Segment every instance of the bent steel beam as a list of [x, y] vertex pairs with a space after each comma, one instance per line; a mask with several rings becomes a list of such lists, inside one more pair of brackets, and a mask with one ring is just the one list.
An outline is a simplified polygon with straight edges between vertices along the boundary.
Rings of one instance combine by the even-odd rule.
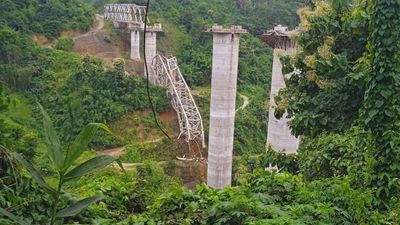
[[159, 55], [153, 58], [152, 67], [156, 75], [156, 84], [164, 87], [167, 89], [167, 93], [171, 101], [171, 105], [177, 113], [180, 129], [180, 133], [177, 139], [183, 137], [186, 142], [196, 141], [195, 142], [201, 141], [203, 147], [205, 146], [203, 124], [201, 115], [193, 97], [187, 84], [183, 77], [178, 65], [176, 57], [169, 58]]

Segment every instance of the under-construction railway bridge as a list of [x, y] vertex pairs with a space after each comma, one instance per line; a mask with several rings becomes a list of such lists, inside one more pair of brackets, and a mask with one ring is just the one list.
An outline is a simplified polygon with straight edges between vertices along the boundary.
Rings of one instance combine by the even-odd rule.
[[[189, 151], [185, 157], [189, 159], [202, 158], [202, 150], [205, 146], [204, 131], [202, 117], [189, 88], [179, 68], [176, 57], [166, 57], [156, 52], [156, 39], [155, 32], [162, 32], [160, 23], [153, 26], [147, 26], [145, 35], [146, 41], [145, 51], [148, 68], [145, 68], [149, 74], [149, 80], [154, 84], [165, 87], [172, 106], [177, 113], [180, 131], [178, 138], [186, 141], [189, 145]], [[140, 59], [139, 37], [140, 38], [139, 32], [144, 32], [146, 13], [146, 7], [133, 4], [108, 4], [104, 6], [104, 19], [110, 20], [123, 26], [116, 26], [132, 30], [131, 37], [131, 59]]]

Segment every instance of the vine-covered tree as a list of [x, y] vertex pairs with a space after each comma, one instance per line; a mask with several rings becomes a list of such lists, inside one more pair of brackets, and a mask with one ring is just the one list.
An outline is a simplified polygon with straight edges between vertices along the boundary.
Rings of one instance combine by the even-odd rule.
[[371, 66], [371, 70], [366, 77], [366, 91], [364, 95], [363, 107], [361, 113], [361, 119], [365, 128], [371, 130], [374, 137], [375, 149], [373, 157], [377, 160], [374, 169], [375, 174], [373, 184], [377, 186], [377, 197], [382, 200], [383, 205], [388, 206], [388, 201], [400, 193], [400, 181], [398, 177], [400, 173], [400, 70], [400, 2], [396, 0], [371, 0], [369, 4], [371, 16], [370, 22], [369, 51], [369, 63]]
[[295, 68], [297, 72], [286, 81], [287, 88], [281, 91], [277, 99], [278, 107], [275, 114], [280, 118], [286, 110], [289, 117], [294, 117], [290, 125], [295, 135], [304, 135], [315, 136], [325, 131], [342, 131], [350, 127], [358, 117], [357, 112], [361, 106], [365, 89], [365, 79], [367, 66], [365, 56], [367, 49], [368, 27], [368, 16], [365, 11], [366, 1], [359, 1], [352, 6], [335, 7], [326, 1], [318, 1], [311, 7], [303, 8], [300, 12], [301, 21], [299, 34], [297, 38], [297, 51], [295, 56], [282, 60], [286, 63], [285, 73]]

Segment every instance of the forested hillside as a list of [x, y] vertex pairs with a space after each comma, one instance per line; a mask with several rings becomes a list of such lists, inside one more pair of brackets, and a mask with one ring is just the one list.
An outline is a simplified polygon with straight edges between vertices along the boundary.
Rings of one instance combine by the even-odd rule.
[[[116, 66], [114, 70], [104, 71], [102, 64], [98, 59], [84, 58], [75, 54], [41, 46], [32, 41], [30, 35], [37, 33], [47, 35], [51, 38], [59, 37], [61, 31], [72, 29], [88, 29], [93, 21], [94, 13], [91, 6], [79, 1], [71, 1], [67, 3], [54, 1], [48, 4], [27, 0], [26, 4], [22, 4], [17, 7], [17, 3], [11, 3], [7, 6], [16, 9], [0, 15], [4, 16], [4, 21], [11, 21], [18, 16], [26, 18], [17, 23], [7, 23], [0, 25], [0, 64], [2, 80], [10, 90], [29, 97], [25, 100], [33, 104], [37, 100], [43, 104], [54, 118], [56, 126], [62, 129], [62, 133], [65, 138], [69, 135], [74, 134], [85, 124], [92, 121], [107, 122], [126, 114], [129, 110], [147, 108], [147, 101], [145, 95], [144, 81], [134, 77], [125, 77], [123, 66]], [[155, 95], [155, 103], [161, 111], [167, 102], [164, 98], [158, 102]], [[34, 24], [41, 28], [35, 31]]]
[[[216, 190], [201, 184], [190, 190], [179, 177], [200, 177], [198, 168], [206, 166], [199, 160], [180, 170], [174, 158], [186, 148], [171, 135], [178, 125], [166, 123], [174, 115], [163, 87], [149, 86], [157, 118], [173, 139], [164, 138], [153, 120], [146, 90], [146, 81], [138, 75], [125, 71], [123, 59], [116, 59], [113, 66], [106, 66], [101, 58], [73, 53], [74, 38], [68, 35], [86, 32], [96, 23], [94, 17], [106, 2], [132, 3], [124, 0], [1, 0], [0, 5], [0, 224], [177, 224], [256, 224], [310, 224], [370, 224], [375, 225], [400, 224], [400, 185], [399, 180], [400, 150], [400, 2], [396, 0], [170, 0], [151, 1], [149, 23], [163, 23], [164, 32], [158, 35], [158, 51], [175, 55], [199, 105], [207, 129], [210, 95], [212, 35], [205, 31], [214, 24], [241, 25], [250, 32], [241, 37], [239, 65], [238, 93], [249, 98], [249, 106], [236, 112], [232, 187]], [[297, 29], [295, 55], [281, 58], [287, 86], [277, 97], [276, 117], [288, 116], [293, 134], [301, 136], [302, 142], [297, 155], [287, 155], [266, 148], [269, 94], [272, 65], [272, 49], [259, 40], [259, 34], [275, 24], [283, 24]], [[122, 146], [125, 151], [112, 155], [98, 150]], [[124, 35], [106, 22], [108, 36]], [[136, 0], [137, 4], [145, 4], [146, 0]], [[238, 107], [244, 99], [237, 97]], [[39, 41], [43, 36], [47, 39], [46, 43]], [[111, 37], [109, 43], [118, 46]]]
[[31, 34], [35, 33], [44, 35], [49, 38], [59, 37], [61, 31], [72, 30], [81, 30], [83, 31], [88, 30], [92, 23], [92, 13], [93, 7], [78, 0], [63, 1], [59, 0], [46, 1], [42, 0], [34, 0], [24, 1], [20, 0], [16, 1], [8, 0], [4, 0], [0, 2], [0, 26], [8, 26], [18, 31], [21, 31], [27, 34]]

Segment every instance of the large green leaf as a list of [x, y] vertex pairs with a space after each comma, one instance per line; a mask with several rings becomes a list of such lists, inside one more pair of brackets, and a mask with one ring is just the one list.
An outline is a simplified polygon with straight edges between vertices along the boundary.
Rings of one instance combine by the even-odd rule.
[[122, 162], [120, 158], [116, 158], [118, 159], [115, 159], [115, 161], [119, 166], [124, 173], [126, 173], [125, 169]]
[[21, 225], [27, 225], [29, 224], [25, 222], [25, 221], [11, 213], [4, 209], [0, 207], [0, 213], [6, 216], [13, 221]]
[[86, 150], [89, 143], [92, 139], [99, 127], [107, 131], [109, 131], [108, 127], [106, 125], [99, 123], [90, 123], [84, 127], [80, 133], [72, 144], [67, 153], [67, 156], [65, 160], [64, 167], [65, 170], [69, 168], [76, 159]]
[[68, 217], [73, 216], [77, 214], [86, 208], [91, 204], [93, 203], [101, 200], [105, 198], [102, 196], [93, 196], [95, 197], [90, 197], [79, 201], [66, 208], [63, 209], [58, 212], [57, 212], [56, 216], [59, 217]]
[[68, 180], [86, 175], [93, 173], [105, 167], [114, 161], [115, 161], [115, 158], [111, 156], [105, 155], [101, 156], [98, 156], [87, 161], [76, 167], [66, 174], [64, 177], [65, 180]]
[[46, 182], [40, 172], [35, 169], [32, 164], [27, 161], [19, 154], [14, 152], [15, 153], [11, 153], [12, 157], [16, 159], [18, 161], [25, 166], [25, 167], [29, 172], [34, 180], [47, 192], [50, 194], [52, 194], [54, 193], [54, 189], [51, 188]]
[[49, 155], [51, 159], [55, 165], [58, 170], [61, 170], [63, 166], [64, 160], [64, 156], [61, 150], [61, 146], [60, 141], [49, 116], [39, 102], [38, 104], [43, 116], [43, 123], [45, 136], [45, 140], [47, 144], [48, 148]]

